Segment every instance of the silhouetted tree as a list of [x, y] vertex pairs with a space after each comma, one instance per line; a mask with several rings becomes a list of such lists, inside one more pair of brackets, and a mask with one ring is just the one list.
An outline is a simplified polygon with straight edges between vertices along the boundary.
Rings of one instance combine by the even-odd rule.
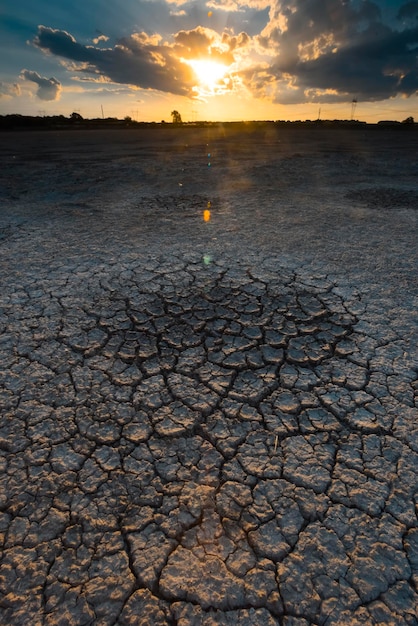
[[78, 112], [74, 112], [70, 115], [70, 119], [74, 121], [82, 121], [83, 119], [83, 118]]
[[402, 121], [403, 124], [414, 124], [414, 118], [411, 116]]
[[182, 119], [180, 114], [177, 110], [173, 110], [171, 113], [173, 124], [182, 124]]

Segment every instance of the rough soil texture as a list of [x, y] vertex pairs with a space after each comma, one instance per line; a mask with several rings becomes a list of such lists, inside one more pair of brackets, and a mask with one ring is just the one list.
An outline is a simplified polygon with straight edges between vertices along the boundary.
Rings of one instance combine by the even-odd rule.
[[416, 132], [397, 129], [308, 130], [268, 128], [235, 132], [221, 128], [120, 131], [3, 133], [0, 145], [0, 261], [2, 270], [0, 300], [0, 413], [1, 517], [0, 623], [9, 625], [193, 625], [284, 626], [382, 624], [417, 626], [418, 586], [418, 285], [417, 274], [418, 162]]

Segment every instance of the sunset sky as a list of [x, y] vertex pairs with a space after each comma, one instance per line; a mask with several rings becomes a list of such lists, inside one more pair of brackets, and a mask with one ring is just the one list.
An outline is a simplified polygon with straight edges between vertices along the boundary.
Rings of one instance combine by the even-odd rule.
[[0, 9], [0, 114], [17, 113], [28, 115], [70, 115], [74, 110], [87, 118], [129, 116], [138, 121], [171, 121], [170, 111], [178, 109], [184, 121], [205, 120], [243, 120], [350, 119], [354, 111], [355, 119], [371, 122], [388, 119], [402, 120], [412, 115], [418, 122], [418, 1], [384, 0], [208, 0], [3, 0]]

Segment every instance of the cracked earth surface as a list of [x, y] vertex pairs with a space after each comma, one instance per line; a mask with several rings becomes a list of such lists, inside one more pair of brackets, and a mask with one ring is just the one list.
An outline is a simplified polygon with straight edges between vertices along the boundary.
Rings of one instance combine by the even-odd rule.
[[[3, 271], [0, 299], [1, 411], [0, 448], [1, 623], [12, 625], [280, 625], [284, 626], [382, 624], [416, 626], [418, 594], [418, 387], [416, 150], [407, 135], [378, 135], [334, 134], [317, 137], [248, 135], [228, 137], [200, 132], [160, 135], [156, 129], [149, 136], [99, 133], [8, 135], [1, 154], [3, 168], [0, 258]], [[204, 223], [201, 213], [210, 206], [211, 219]]]

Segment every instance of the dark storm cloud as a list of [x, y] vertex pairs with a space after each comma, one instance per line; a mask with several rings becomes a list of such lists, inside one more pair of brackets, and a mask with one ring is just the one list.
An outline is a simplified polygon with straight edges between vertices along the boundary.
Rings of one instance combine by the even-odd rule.
[[[417, 73], [418, 26], [406, 27], [400, 30], [384, 24], [379, 6], [370, 0], [354, 3], [347, 0], [292, 0], [288, 2], [276, 2], [270, 13], [270, 22], [258, 40], [264, 51], [274, 50], [276, 54], [267, 74], [278, 81], [275, 100], [279, 102], [289, 97], [285, 84], [291, 85], [294, 98], [301, 100], [308, 91], [312, 97], [328, 99], [331, 93], [334, 99], [343, 99], [350, 95], [366, 100], [378, 100], [402, 94], [408, 96], [418, 90]], [[410, 17], [415, 10], [416, 2], [407, 2], [399, 8], [398, 16]]]
[[49, 101], [58, 100], [61, 92], [61, 84], [56, 78], [48, 78], [40, 76], [37, 72], [24, 69], [21, 73], [21, 78], [35, 83], [38, 85], [37, 96], [40, 100]]
[[410, 1], [400, 7], [397, 16], [399, 20], [408, 19], [413, 18], [418, 19], [418, 1]]
[[42, 25], [38, 27], [38, 33], [34, 40], [35, 45], [43, 50], [62, 57], [72, 59], [70, 60], [81, 62], [93, 60], [92, 47], [88, 47], [78, 44], [73, 36], [65, 31], [49, 28]]
[[180, 61], [173, 53], [170, 47], [161, 45], [158, 36], [149, 36], [144, 33], [136, 33], [119, 41], [114, 47], [102, 48], [84, 45], [77, 42], [73, 36], [65, 31], [39, 26], [37, 35], [33, 43], [45, 52], [61, 57], [79, 64], [74, 69], [98, 76], [103, 76], [113, 82], [127, 84], [147, 89], [154, 89], [181, 95], [191, 95], [192, 75], [190, 67]]
[[298, 63], [296, 68], [299, 84], [308, 87], [336, 90], [340, 93], [352, 93], [363, 99], [379, 100], [400, 94], [411, 95], [418, 89], [417, 74], [417, 53], [409, 46], [417, 46], [418, 40], [418, 28], [400, 33], [389, 32], [374, 40], [371, 36], [368, 41], [360, 40], [354, 45], [345, 47], [335, 53], [329, 53], [312, 60]]

